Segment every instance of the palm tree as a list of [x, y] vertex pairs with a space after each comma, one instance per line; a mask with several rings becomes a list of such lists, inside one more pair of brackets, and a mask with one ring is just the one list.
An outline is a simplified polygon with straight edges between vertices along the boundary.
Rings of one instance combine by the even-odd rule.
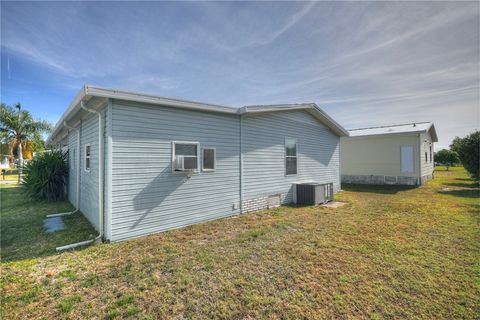
[[18, 148], [19, 170], [19, 183], [22, 172], [23, 160], [23, 146], [28, 141], [34, 138], [36, 134], [49, 132], [51, 130], [51, 126], [47, 121], [41, 120], [34, 120], [29, 111], [21, 109], [20, 103], [16, 103], [15, 108], [2, 103], [0, 109], [0, 131], [4, 133], [9, 144], [9, 155], [13, 161], [13, 151], [16, 146]]

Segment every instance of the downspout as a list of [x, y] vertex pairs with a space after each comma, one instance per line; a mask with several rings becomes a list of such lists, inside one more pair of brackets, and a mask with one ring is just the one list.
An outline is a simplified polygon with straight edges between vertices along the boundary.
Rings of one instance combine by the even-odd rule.
[[240, 115], [240, 164], [240, 180], [239, 178], [240, 186], [240, 212], [242, 215], [243, 211], [243, 115]]
[[84, 105], [83, 101], [80, 101], [80, 107], [88, 112], [96, 114], [98, 117], [98, 145], [99, 143], [98, 152], [99, 171], [98, 189], [99, 199], [98, 203], [99, 211], [99, 235], [94, 239], [75, 243], [59, 247], [56, 248], [56, 251], [61, 251], [76, 248], [76, 247], [88, 245], [100, 240], [102, 242], [103, 234], [103, 229], [104, 219], [103, 215], [104, 211], [103, 209], [104, 171], [104, 164], [103, 162], [104, 154], [103, 135], [104, 137], [103, 126], [103, 118], [101, 113], [97, 110], [89, 109]]
[[98, 170], [98, 194], [99, 222], [99, 235], [95, 238], [95, 242], [96, 241], [103, 238], [104, 210], [103, 206], [104, 188], [104, 145], [103, 140], [104, 136], [103, 123], [103, 118], [101, 112], [93, 109], [90, 109], [85, 106], [83, 101], [80, 101], [81, 108], [88, 112], [95, 114], [98, 116]]
[[62, 213], [52, 214], [46, 216], [47, 218], [64, 216], [69, 215], [76, 213], [80, 210], [80, 155], [80, 130], [77, 128], [68, 125], [66, 121], [64, 121], [63, 124], [66, 128], [77, 132], [77, 142], [76, 163], [76, 203], [75, 207], [76, 207], [74, 211]]

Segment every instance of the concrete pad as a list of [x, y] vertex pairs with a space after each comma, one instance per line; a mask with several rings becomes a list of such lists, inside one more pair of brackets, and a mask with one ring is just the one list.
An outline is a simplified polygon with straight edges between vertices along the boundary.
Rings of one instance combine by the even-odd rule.
[[44, 226], [44, 227], [48, 233], [52, 233], [57, 231], [64, 230], [66, 227], [61, 217], [53, 217], [51, 218], [47, 218], [43, 220]]
[[336, 208], [341, 207], [347, 204], [346, 202], [332, 201], [325, 204], [322, 204], [322, 206], [330, 208]]

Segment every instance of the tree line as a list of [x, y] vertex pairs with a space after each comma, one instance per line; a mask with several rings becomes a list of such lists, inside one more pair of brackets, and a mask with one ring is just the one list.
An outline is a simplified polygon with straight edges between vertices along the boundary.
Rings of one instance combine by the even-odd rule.
[[479, 180], [480, 170], [480, 131], [476, 131], [463, 138], [457, 137], [453, 140], [450, 146], [450, 150], [446, 149], [441, 150], [435, 154], [435, 162], [444, 165], [448, 168], [455, 165], [462, 164], [472, 177]]

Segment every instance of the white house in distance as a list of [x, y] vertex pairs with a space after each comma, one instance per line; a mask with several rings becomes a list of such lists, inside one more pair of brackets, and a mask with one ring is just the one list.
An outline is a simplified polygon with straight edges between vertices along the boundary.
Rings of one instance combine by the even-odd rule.
[[420, 185], [433, 178], [434, 173], [433, 144], [438, 141], [434, 125], [430, 122], [416, 123], [348, 130], [350, 135], [341, 139], [341, 174], [343, 183], [366, 184], [387, 184], [410, 185]]
[[48, 144], [62, 147], [69, 146], [69, 199], [89, 220], [105, 240], [117, 241], [274, 206], [293, 201], [294, 183], [312, 182], [333, 184], [334, 192], [340, 189], [340, 138], [349, 133], [313, 103], [232, 108], [224, 106], [167, 98], [146, 94], [84, 86], [62, 116], [48, 140]]

